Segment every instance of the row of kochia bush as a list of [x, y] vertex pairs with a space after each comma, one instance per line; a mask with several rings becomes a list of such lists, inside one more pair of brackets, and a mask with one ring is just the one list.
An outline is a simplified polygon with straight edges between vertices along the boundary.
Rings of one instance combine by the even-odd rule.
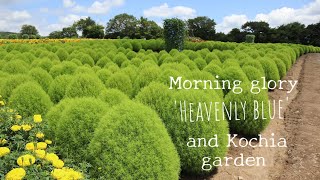
[[[250, 93], [245, 84], [243, 86], [244, 91], [240, 96], [227, 91], [217, 90], [172, 91], [168, 89], [169, 76], [180, 76], [190, 79], [205, 79], [215, 80], [216, 75], [225, 80], [239, 80], [247, 82], [266, 76], [267, 80], [278, 80], [284, 76], [292, 66], [300, 55], [310, 51], [310, 48], [282, 45], [244, 45], [224, 44], [232, 49], [222, 51], [205, 48], [197, 51], [187, 50], [180, 52], [176, 50], [155, 52], [147, 50], [132, 51], [130, 47], [126, 48], [131, 41], [125, 42], [93, 41], [74, 44], [9, 45], [0, 48], [0, 92], [10, 105], [24, 116], [30, 116], [34, 114], [46, 114], [49, 129], [46, 134], [50, 134], [64, 157], [72, 158], [76, 161], [85, 161], [91, 163], [92, 167], [89, 173], [93, 177], [102, 177], [108, 179], [178, 179], [180, 171], [195, 174], [203, 174], [210, 173], [201, 170], [202, 157], [209, 154], [213, 157], [223, 157], [226, 153], [226, 139], [220, 138], [220, 148], [187, 148], [186, 144], [188, 137], [198, 137], [211, 138], [216, 134], [220, 135], [229, 133], [229, 128], [234, 132], [244, 135], [256, 135], [265, 129], [269, 121], [261, 119], [253, 120], [253, 114], [249, 113], [246, 123], [240, 123], [236, 121], [204, 122], [191, 124], [180, 122], [178, 109], [173, 108], [173, 100], [186, 100], [190, 102], [233, 101], [245, 101], [250, 104], [255, 100], [267, 102], [268, 97], [265, 91], [257, 95]], [[218, 45], [222, 47], [224, 43], [212, 43]], [[88, 48], [89, 43], [92, 47]]]

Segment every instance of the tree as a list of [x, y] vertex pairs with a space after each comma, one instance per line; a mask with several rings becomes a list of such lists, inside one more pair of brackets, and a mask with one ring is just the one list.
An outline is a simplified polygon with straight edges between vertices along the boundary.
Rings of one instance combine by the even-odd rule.
[[215, 26], [216, 24], [213, 19], [211, 19], [205, 16], [200, 16], [193, 19], [189, 19], [187, 22], [188, 24], [189, 36], [196, 37], [198, 37], [205, 40], [212, 40], [214, 39], [215, 31]]
[[237, 28], [233, 28], [227, 35], [228, 37], [228, 41], [233, 42], [238, 42], [236, 43], [244, 42], [246, 34], [245, 36], [245, 33], [240, 31], [241, 30]]
[[320, 21], [319, 23], [313, 24], [308, 25], [306, 29], [305, 30], [305, 35], [303, 39], [303, 43], [306, 44], [312, 45], [320, 47]]
[[58, 39], [62, 38], [62, 31], [54, 31], [50, 33], [48, 37], [51, 39]]
[[171, 19], [165, 19], [164, 22], [164, 36], [166, 48], [167, 51], [169, 51], [173, 49], [177, 49], [180, 51], [182, 51], [183, 50], [184, 42], [186, 34], [186, 24], [181, 20], [177, 18], [173, 18]]
[[20, 32], [20, 34], [34, 35], [38, 35], [38, 31], [35, 26], [25, 24], [25, 25], [22, 26]]
[[153, 21], [146, 19], [148, 18], [141, 17], [139, 21], [138, 22], [138, 32], [136, 33], [136, 37], [142, 39], [142, 38], [151, 39], [155, 39], [159, 38], [163, 36], [163, 31], [161, 27], [156, 23]]
[[104, 27], [101, 25], [96, 24], [94, 25], [88, 26], [85, 30], [86, 32], [86, 36], [84, 37], [89, 38], [95, 38], [100, 39], [104, 38]]
[[66, 27], [62, 29], [61, 36], [63, 38], [73, 38], [78, 37], [78, 35], [75, 27], [71, 26], [72, 27]]
[[269, 24], [267, 22], [259, 21], [260, 22], [254, 21], [250, 21], [252, 22], [247, 22], [243, 25], [242, 26], [242, 30], [248, 34], [256, 35], [255, 36], [255, 42], [260, 43], [264, 43], [268, 42], [269, 33], [270, 29]]
[[305, 25], [298, 22], [294, 22], [288, 24], [279, 26], [277, 29], [278, 36], [279, 40], [278, 42], [289, 43], [293, 43], [297, 44], [302, 43], [305, 30]]
[[217, 41], [225, 42], [230, 41], [228, 39], [230, 38], [225, 34], [223, 32], [219, 32], [215, 34], [214, 40]]
[[[97, 29], [99, 29], [99, 27], [96, 27], [96, 22], [89, 17], [85, 18], [87, 19], [81, 19], [73, 24], [73, 27], [77, 30], [82, 32], [82, 37], [86, 37], [91, 36], [89, 37], [95, 36], [92, 34], [96, 34]], [[92, 31], [93, 29], [93, 33]]]
[[106, 38], [116, 38], [120, 37], [121, 38], [125, 37], [134, 38], [136, 33], [138, 21], [133, 15], [129, 15], [129, 14], [124, 13], [122, 14], [116, 15], [114, 18], [110, 19], [108, 23], [107, 22], [106, 33]]

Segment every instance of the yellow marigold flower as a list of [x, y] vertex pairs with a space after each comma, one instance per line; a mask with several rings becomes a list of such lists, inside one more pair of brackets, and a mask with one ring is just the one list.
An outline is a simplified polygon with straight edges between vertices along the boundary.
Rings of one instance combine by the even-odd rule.
[[29, 125], [23, 125], [21, 126], [24, 131], [29, 131], [33, 128]]
[[44, 150], [35, 150], [35, 153], [37, 157], [42, 159], [46, 157], [46, 151]]
[[47, 148], [47, 144], [44, 142], [40, 142], [38, 143], [37, 144], [37, 149], [40, 150], [38, 149], [42, 150], [41, 149], [43, 150]]
[[78, 180], [83, 179], [83, 177], [81, 173], [76, 171], [71, 168], [63, 168], [61, 169], [55, 169], [51, 172], [51, 176], [55, 179], [59, 180], [66, 179]]
[[11, 128], [12, 131], [16, 131], [15, 132], [20, 130], [21, 128], [21, 126], [17, 125], [13, 125]]
[[25, 147], [25, 149], [31, 151], [35, 150], [35, 148], [34, 143], [30, 142], [32, 143], [27, 143]]
[[59, 159], [60, 160], [56, 160], [52, 161], [52, 165], [56, 168], [60, 169], [63, 168], [64, 164], [64, 162], [63, 161]]
[[0, 147], [0, 157], [2, 157], [10, 153], [10, 149], [6, 147]]
[[40, 139], [44, 138], [45, 135], [43, 133], [39, 132], [36, 134], [36, 137]]
[[59, 158], [56, 154], [52, 153], [47, 153], [45, 157], [46, 160], [52, 162], [56, 160], [59, 160]]
[[22, 116], [21, 115], [17, 115], [14, 117], [18, 120], [22, 119]]
[[25, 177], [26, 173], [26, 171], [22, 168], [15, 168], [13, 169], [6, 174], [5, 179], [8, 180], [21, 180]]
[[48, 145], [52, 144], [52, 141], [50, 140], [45, 140], [45, 143], [49, 144]]
[[0, 105], [3, 106], [5, 105], [4, 101], [0, 101]]
[[20, 156], [17, 160], [17, 164], [22, 167], [29, 166], [35, 163], [35, 157], [31, 155], [27, 154], [27, 155]]
[[35, 123], [41, 123], [42, 122], [42, 118], [41, 115], [34, 115], [34, 117], [33, 118]]

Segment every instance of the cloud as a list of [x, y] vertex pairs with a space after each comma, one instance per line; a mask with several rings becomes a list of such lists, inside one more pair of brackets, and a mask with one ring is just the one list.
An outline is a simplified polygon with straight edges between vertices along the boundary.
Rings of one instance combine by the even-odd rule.
[[109, 13], [112, 8], [121, 6], [124, 4], [124, 0], [110, 0], [98, 1], [94, 1], [91, 5], [87, 7], [77, 4], [75, 1], [71, 0], [63, 0], [63, 4], [65, 8], [69, 8], [72, 12], [76, 13], [80, 13], [99, 14], [105, 14]]
[[101, 2], [99, 1], [95, 1], [88, 9], [88, 13], [95, 14], [107, 14], [113, 6], [114, 7], [118, 7], [123, 5], [124, 4], [124, 0], [106, 0]]
[[81, 19], [83, 19], [87, 17], [88, 16], [81, 16], [73, 14], [68, 14], [70, 15], [60, 17], [59, 20], [60, 24], [61, 22], [62, 24], [68, 26], [66, 25], [71, 25], [75, 22]]
[[68, 8], [72, 7], [76, 5], [76, 2], [72, 0], [63, 0], [63, 6], [67, 8]]
[[307, 25], [320, 22], [320, 0], [316, 0], [300, 8], [296, 9], [288, 7], [284, 7], [272, 10], [268, 13], [260, 13], [256, 15], [253, 19], [249, 19], [246, 15], [233, 15], [224, 17], [222, 22], [217, 24], [216, 28], [218, 32], [222, 32], [227, 33], [233, 28], [240, 28], [242, 24], [248, 21], [264, 21], [269, 23], [271, 27], [277, 27], [281, 25], [290, 23], [295, 22], [299, 22]]
[[269, 23], [271, 27], [275, 27], [279, 26], [283, 24], [286, 24], [294, 22], [299, 22], [308, 25], [314, 23], [316, 23], [320, 21], [320, 0], [316, 0], [301, 8], [297, 9], [287, 7], [283, 7], [278, 9], [273, 10], [270, 12], [266, 14], [257, 14], [255, 18], [256, 21], [265, 21]]
[[167, 3], [165, 3], [159, 6], [152, 7], [143, 11], [144, 16], [149, 17], [159, 17], [163, 18], [174, 17], [178, 17], [184, 19], [192, 18], [196, 16], [196, 10], [193, 9], [188, 7], [182, 6], [169, 7]]
[[13, 11], [6, 9], [0, 9], [0, 17], [2, 17], [0, 21], [0, 31], [11, 31], [15, 32], [19, 30], [20, 30], [22, 24], [27, 24], [30, 20], [32, 18], [31, 14], [27, 11], [23, 10], [24, 11]]
[[241, 28], [242, 25], [249, 20], [247, 16], [245, 15], [236, 15], [235, 14], [228, 16], [224, 17], [222, 23], [217, 24], [216, 28], [217, 32], [222, 32], [226, 33], [230, 32], [233, 28]]

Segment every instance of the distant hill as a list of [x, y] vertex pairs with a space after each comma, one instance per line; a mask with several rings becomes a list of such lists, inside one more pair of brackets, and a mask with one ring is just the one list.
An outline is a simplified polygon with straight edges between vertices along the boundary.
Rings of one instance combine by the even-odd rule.
[[17, 34], [19, 33], [11, 32], [0, 32], [0, 38], [7, 38], [9, 34]]

